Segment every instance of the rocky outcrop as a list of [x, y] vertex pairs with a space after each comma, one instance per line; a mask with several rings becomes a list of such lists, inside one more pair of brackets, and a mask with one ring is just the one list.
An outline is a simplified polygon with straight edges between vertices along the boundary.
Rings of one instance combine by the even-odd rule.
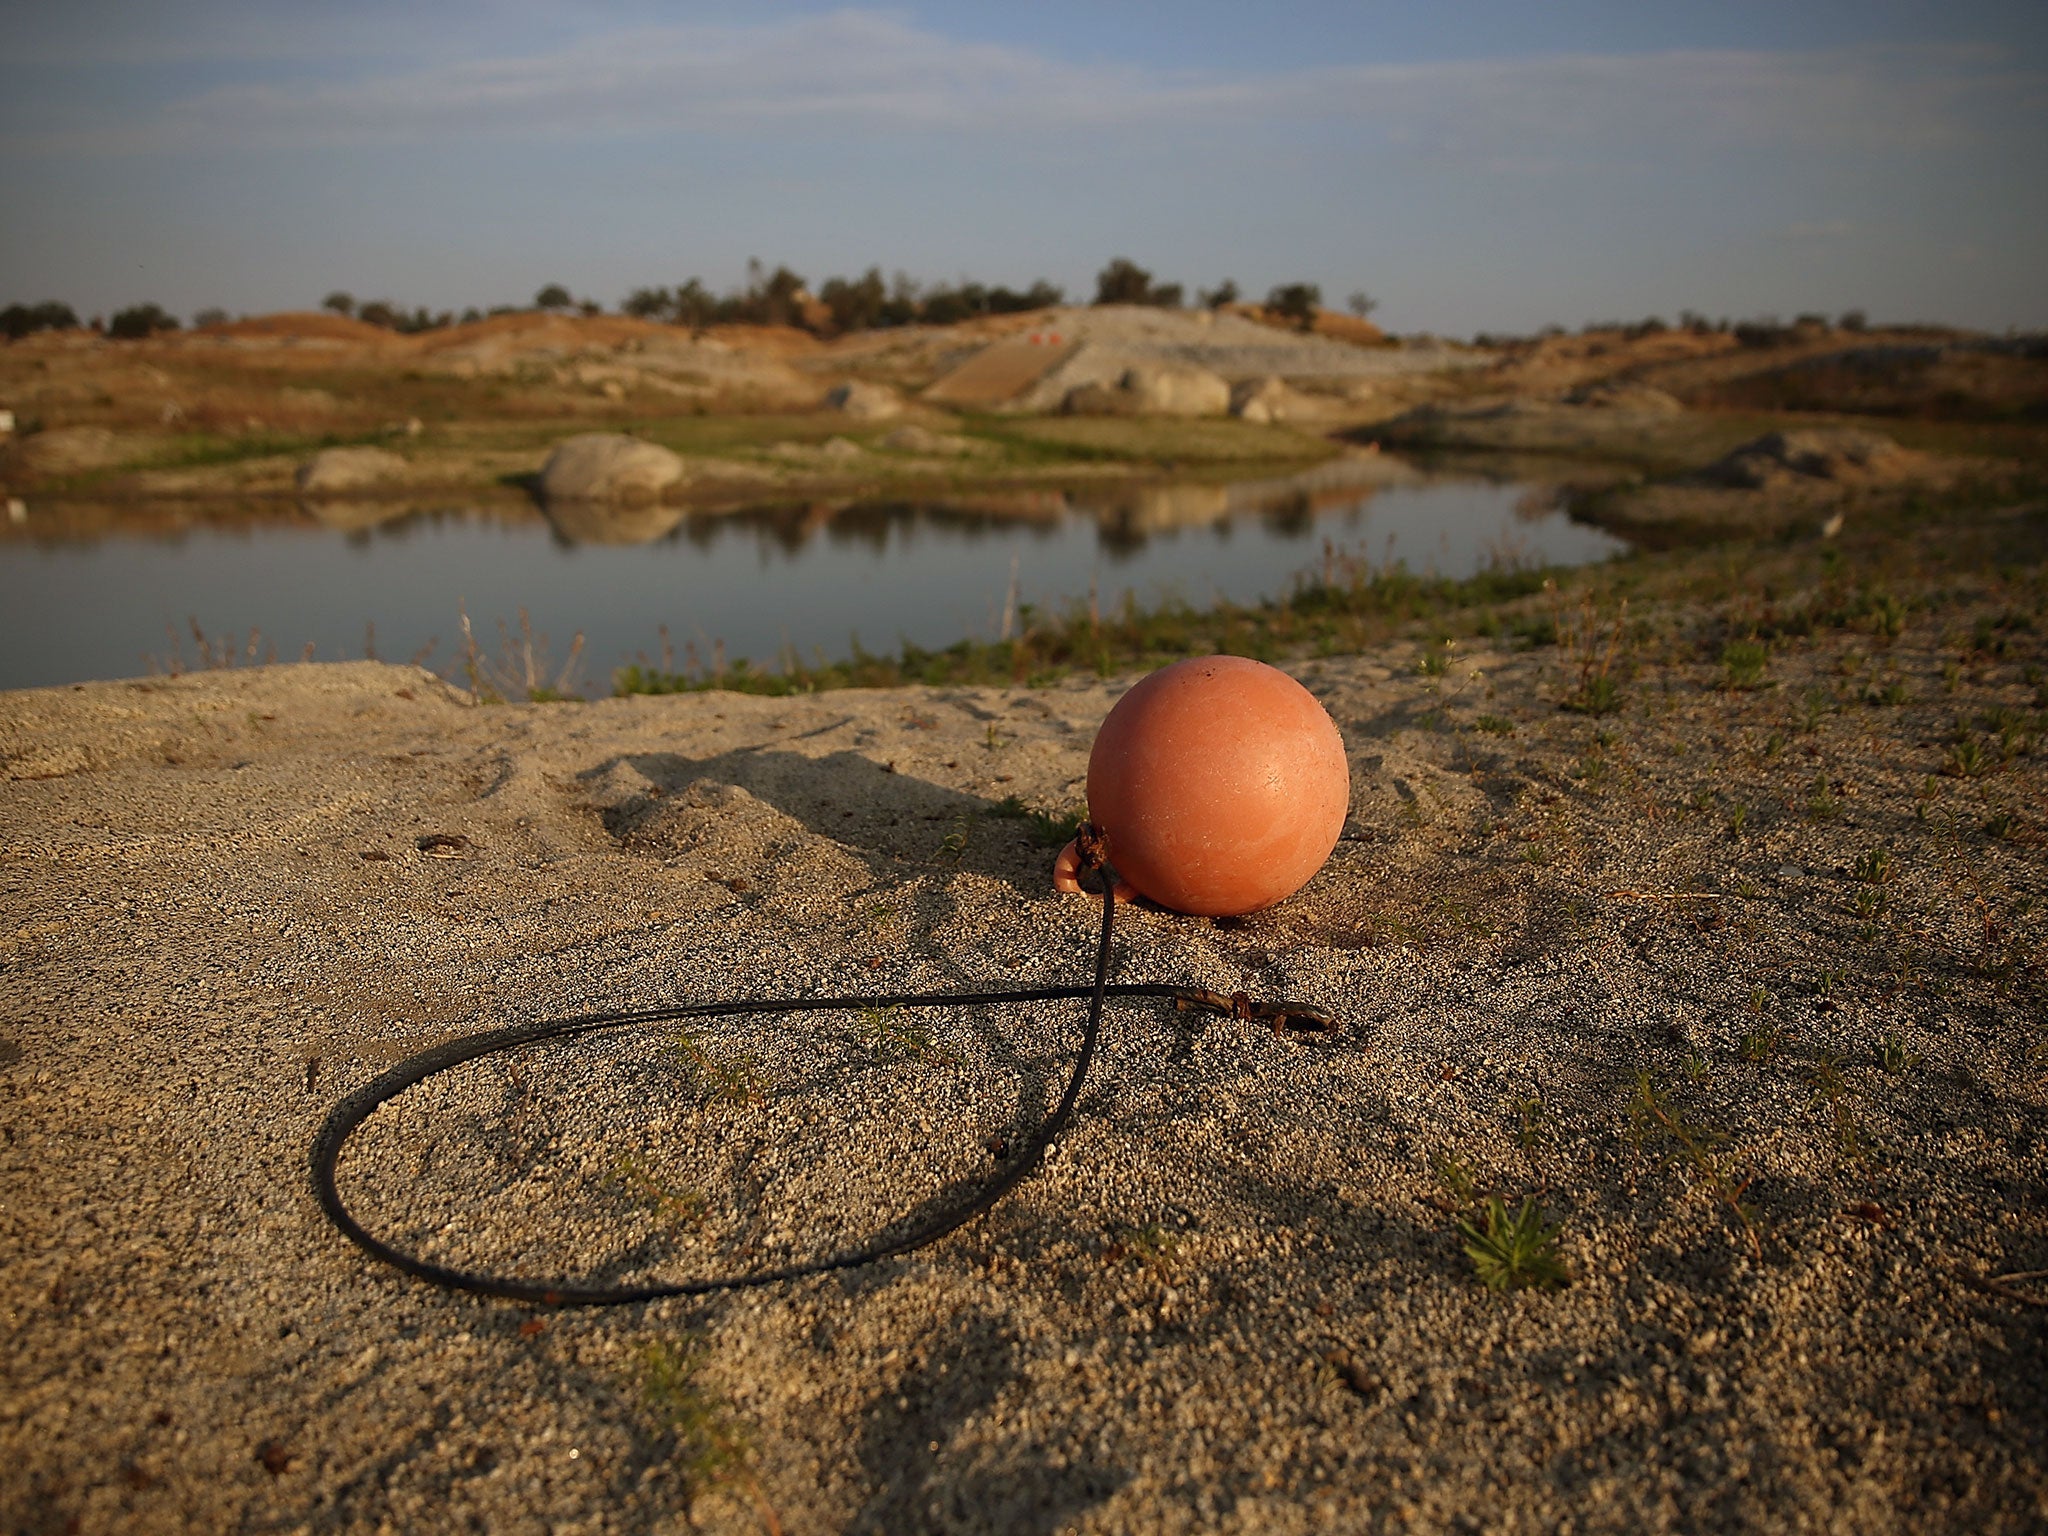
[[824, 404], [827, 409], [861, 420], [879, 420], [891, 418], [901, 414], [903, 406], [895, 392], [884, 386], [856, 380], [840, 384], [825, 394]]
[[1652, 386], [1621, 380], [1609, 380], [1581, 386], [1566, 394], [1565, 401], [1570, 405], [1657, 415], [1675, 415], [1687, 409], [1675, 396]]
[[539, 489], [545, 501], [597, 501], [633, 505], [659, 501], [664, 491], [683, 477], [683, 460], [668, 449], [623, 434], [587, 433], [566, 439], [553, 449], [541, 471]]
[[384, 449], [364, 446], [324, 449], [299, 466], [295, 479], [300, 494], [311, 496], [346, 495], [390, 487], [403, 482], [409, 472], [406, 460]]
[[109, 467], [122, 461], [124, 455], [117, 435], [107, 428], [95, 426], [53, 428], [24, 437], [12, 449], [22, 465], [37, 476], [64, 476]]
[[1702, 471], [1702, 478], [1710, 483], [1744, 489], [1764, 489], [1798, 479], [1845, 483], [1885, 482], [1910, 477], [1921, 468], [1924, 456], [1908, 451], [1883, 434], [1846, 428], [1775, 432], [1742, 445]]
[[1301, 419], [1310, 413], [1309, 402], [1277, 377], [1270, 376], [1240, 384], [1231, 391], [1230, 411], [1233, 416], [1257, 424], [1271, 424]]
[[1226, 414], [1231, 404], [1231, 389], [1224, 379], [1209, 370], [1186, 364], [1144, 363], [1131, 366], [1122, 377], [1121, 388], [1131, 396], [1138, 414], [1160, 416], [1208, 416]]

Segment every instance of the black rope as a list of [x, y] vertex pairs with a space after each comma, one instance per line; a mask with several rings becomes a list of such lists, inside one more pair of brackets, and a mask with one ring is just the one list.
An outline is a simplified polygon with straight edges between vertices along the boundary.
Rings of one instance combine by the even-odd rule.
[[[933, 1243], [989, 1210], [1033, 1172], [1070, 1119], [1097, 1049], [1106, 998], [1171, 998], [1181, 1005], [1270, 1023], [1276, 1032], [1297, 1036], [1335, 1029], [1329, 1017], [1306, 1005], [1261, 1002], [1167, 983], [1107, 983], [1115, 900], [1113, 879], [1098, 867], [1104, 909], [1091, 985], [976, 992], [919, 993], [699, 1003], [636, 1011], [608, 1011], [518, 1025], [446, 1042], [408, 1058], [341, 1100], [329, 1113], [311, 1147], [313, 1194], [333, 1226], [371, 1256], [415, 1278], [458, 1291], [550, 1305], [609, 1306], [759, 1287], [874, 1263]], [[749, 1274], [636, 1285], [606, 1286], [563, 1280], [538, 1281], [457, 1269], [418, 1257], [369, 1232], [346, 1207], [337, 1187], [337, 1165], [349, 1138], [376, 1109], [426, 1079], [472, 1061], [545, 1041], [565, 1040], [603, 1030], [682, 1020], [752, 1014], [916, 1008], [1067, 1000], [1089, 998], [1086, 1027], [1073, 1070], [1055, 1108], [1010, 1163], [970, 1199], [926, 1217], [900, 1234], [824, 1257]]]

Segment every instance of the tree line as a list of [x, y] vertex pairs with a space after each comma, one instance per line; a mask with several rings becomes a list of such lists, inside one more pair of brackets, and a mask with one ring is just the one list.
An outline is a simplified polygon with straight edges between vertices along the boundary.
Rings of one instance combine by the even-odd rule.
[[[813, 290], [805, 278], [783, 264], [771, 270], [751, 259], [745, 284], [720, 295], [695, 276], [678, 285], [634, 288], [617, 307], [620, 314], [693, 328], [722, 324], [790, 325], [829, 335], [918, 324], [949, 325], [978, 317], [1049, 309], [1067, 301], [1064, 288], [1041, 278], [1020, 289], [963, 279], [954, 283], [924, 283], [899, 270], [886, 280], [877, 266], [855, 277], [831, 276]], [[346, 290], [329, 293], [320, 306], [330, 312], [401, 333], [423, 332], [519, 311], [602, 315], [605, 306], [590, 298], [576, 298], [565, 285], [550, 282], [535, 293], [531, 305], [432, 311], [381, 298], [360, 302]], [[1185, 308], [1185, 287], [1161, 281], [1126, 257], [1116, 257], [1097, 274], [1094, 304], [1131, 304], [1173, 309]], [[81, 323], [70, 305], [48, 301], [33, 305], [13, 304], [0, 311], [0, 333], [12, 340], [43, 330], [78, 328]], [[153, 302], [124, 308], [105, 321], [95, 316], [90, 328], [116, 338], [132, 339], [180, 329], [180, 320]], [[1265, 307], [1308, 329], [1322, 303], [1319, 285], [1298, 281], [1271, 288]], [[1200, 307], [1218, 310], [1241, 299], [1237, 282], [1227, 278], [1195, 295]], [[210, 307], [195, 314], [192, 324], [201, 328], [229, 321], [227, 311]], [[1377, 305], [1363, 292], [1352, 294], [1348, 308], [1362, 318]]]

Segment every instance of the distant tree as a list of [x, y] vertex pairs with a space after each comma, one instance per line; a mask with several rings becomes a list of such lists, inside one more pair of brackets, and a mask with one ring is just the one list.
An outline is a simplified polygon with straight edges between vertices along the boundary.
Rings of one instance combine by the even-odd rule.
[[1347, 306], [1351, 314], [1363, 321], [1378, 307], [1378, 301], [1361, 289], [1348, 295]]
[[379, 299], [362, 304], [357, 311], [356, 318], [365, 323], [389, 329], [397, 329], [404, 318], [403, 312], [394, 302]]
[[352, 295], [344, 291], [333, 291], [323, 299], [321, 307], [344, 317], [350, 317], [355, 314], [356, 302]]
[[469, 306], [461, 313], [460, 324], [470, 324], [478, 322], [485, 317], [482, 312], [474, 306]]
[[599, 316], [603, 313], [602, 304], [595, 300], [586, 298], [577, 302], [576, 307], [581, 315], [587, 318]]
[[534, 298], [534, 307], [543, 310], [556, 310], [569, 308], [575, 302], [566, 287], [558, 283], [551, 283], [539, 289]]
[[1867, 312], [1859, 307], [1843, 312], [1837, 322], [1840, 329], [1846, 332], [1857, 333], [1864, 332], [1868, 327], [1868, 319]]
[[1094, 302], [1098, 305], [1125, 304], [1144, 304], [1151, 301], [1152, 274], [1126, 258], [1117, 257], [1097, 274], [1097, 290]]
[[1199, 302], [1205, 307], [1214, 310], [1218, 310], [1237, 301], [1241, 291], [1233, 279], [1227, 278], [1213, 288], [1198, 291]]
[[804, 278], [787, 267], [780, 264], [759, 289], [759, 318], [762, 323], [773, 325], [791, 325], [798, 317], [797, 311], [800, 300], [807, 295], [807, 286]]
[[33, 305], [11, 304], [0, 310], [0, 333], [12, 341], [42, 330], [78, 328], [79, 319], [69, 305], [55, 301], [45, 301]]
[[667, 287], [642, 287], [634, 289], [620, 305], [620, 312], [630, 317], [649, 320], [667, 320], [674, 314], [674, 296]]
[[204, 328], [228, 324], [231, 316], [225, 309], [218, 307], [207, 307], [196, 312], [192, 322], [195, 328]]
[[675, 290], [672, 312], [677, 323], [699, 328], [711, 324], [716, 316], [718, 301], [697, 277], [692, 277]]
[[881, 323], [882, 312], [887, 300], [887, 291], [879, 269], [871, 266], [860, 278], [853, 280], [837, 277], [826, 280], [819, 292], [819, 298], [831, 311], [833, 328], [843, 333], [872, 328]]
[[1317, 312], [1321, 302], [1320, 286], [1306, 281], [1274, 286], [1266, 297], [1266, 307], [1273, 312], [1292, 321], [1305, 332], [1313, 329]]
[[108, 334], [115, 339], [143, 339], [160, 332], [176, 330], [180, 325], [178, 319], [153, 302], [126, 308], [114, 314], [108, 325]]
[[987, 310], [992, 313], [1015, 313], [1053, 307], [1059, 304], [1064, 297], [1063, 289], [1044, 280], [1037, 280], [1029, 289], [1019, 293], [1004, 287], [998, 287], [988, 291]]
[[1181, 283], [1156, 284], [1151, 289], [1147, 302], [1159, 307], [1177, 309], [1183, 306], [1184, 298], [1184, 289]]

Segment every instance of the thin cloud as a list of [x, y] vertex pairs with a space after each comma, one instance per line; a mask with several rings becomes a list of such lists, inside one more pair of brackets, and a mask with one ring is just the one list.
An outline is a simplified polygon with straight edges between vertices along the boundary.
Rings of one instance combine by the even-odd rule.
[[601, 33], [544, 53], [468, 59], [331, 81], [227, 86], [178, 100], [151, 118], [0, 140], [12, 152], [127, 152], [301, 143], [398, 144], [465, 138], [646, 137], [678, 132], [759, 136], [850, 132], [1055, 134], [1129, 127], [1241, 127], [1294, 118], [1349, 119], [1382, 140], [1430, 155], [1495, 163], [1538, 162], [1550, 150], [1629, 152], [1638, 143], [1878, 149], [1957, 146], [2010, 130], [2039, 135], [2048, 76], [2012, 68], [1996, 51], [1965, 46], [1858, 48], [1793, 53], [1702, 51], [1340, 66], [1241, 77], [1073, 62], [1027, 48], [961, 41], [882, 12], [847, 11], [747, 25], [680, 25]]

